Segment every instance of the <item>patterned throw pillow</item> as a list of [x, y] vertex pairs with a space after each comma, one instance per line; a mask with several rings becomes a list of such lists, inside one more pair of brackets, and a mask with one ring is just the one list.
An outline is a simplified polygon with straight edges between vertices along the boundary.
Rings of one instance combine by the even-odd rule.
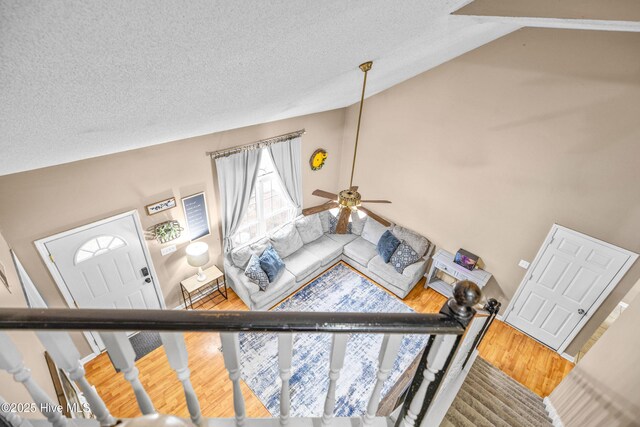
[[261, 267], [267, 275], [269, 283], [271, 283], [276, 280], [279, 275], [284, 269], [285, 265], [284, 263], [276, 251], [272, 246], [268, 246], [259, 258], [259, 262]]
[[390, 259], [390, 263], [399, 273], [403, 273], [404, 269], [408, 266], [418, 261], [420, 257], [416, 251], [409, 245], [403, 240], [393, 254]]
[[386, 264], [389, 262], [391, 257], [397, 249], [401, 242], [401, 241], [388, 230], [383, 233], [378, 242], [377, 247], [377, 251]]
[[[338, 222], [338, 217], [335, 216], [331, 214], [329, 214], [329, 233], [332, 234], [336, 234], [336, 229]], [[352, 222], [349, 222], [347, 226], [347, 234], [351, 234], [352, 232]]]
[[254, 283], [259, 286], [262, 291], [265, 291], [269, 284], [269, 280], [267, 275], [260, 265], [260, 261], [258, 257], [253, 253], [245, 270], [245, 275]]

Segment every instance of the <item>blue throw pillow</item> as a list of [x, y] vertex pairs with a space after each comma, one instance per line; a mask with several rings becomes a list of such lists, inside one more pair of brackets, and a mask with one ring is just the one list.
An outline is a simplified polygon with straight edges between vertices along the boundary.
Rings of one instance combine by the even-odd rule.
[[418, 261], [420, 257], [416, 251], [408, 244], [403, 240], [397, 248], [391, 257], [390, 260], [391, 265], [400, 273], [403, 273], [404, 269], [408, 266]]
[[262, 291], [265, 291], [269, 283], [269, 279], [267, 275], [261, 267], [259, 258], [253, 253], [245, 270], [245, 274], [251, 281], [259, 286]]
[[278, 276], [285, 266], [285, 264], [272, 246], [268, 246], [263, 253], [259, 258], [261, 268], [263, 269], [268, 277], [270, 283], [274, 281]]
[[394, 236], [388, 229], [382, 235], [379, 240], [377, 244], [377, 251], [386, 264], [388, 263], [391, 257], [401, 243], [399, 239]]

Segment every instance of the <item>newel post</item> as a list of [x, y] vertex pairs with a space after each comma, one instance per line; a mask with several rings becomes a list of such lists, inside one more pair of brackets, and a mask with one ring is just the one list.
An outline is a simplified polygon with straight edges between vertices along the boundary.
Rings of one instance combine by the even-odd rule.
[[[421, 419], [429, 407], [460, 341], [461, 335], [432, 335], [424, 351], [419, 365], [408, 392], [402, 409], [396, 423], [396, 427], [414, 427], [421, 424]], [[466, 329], [475, 314], [474, 306], [480, 301], [482, 294], [480, 289], [475, 283], [466, 280], [457, 282], [453, 289], [453, 297], [448, 300], [439, 313], [445, 314], [457, 320], [460, 324], [462, 330]]]

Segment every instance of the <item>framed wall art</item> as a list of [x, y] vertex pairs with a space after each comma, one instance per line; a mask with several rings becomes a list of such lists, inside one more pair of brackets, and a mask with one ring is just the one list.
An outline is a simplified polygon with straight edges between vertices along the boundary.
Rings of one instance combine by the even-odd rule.
[[166, 210], [171, 209], [176, 207], [176, 201], [174, 197], [172, 197], [167, 199], [147, 205], [145, 208], [148, 215], [152, 215]]

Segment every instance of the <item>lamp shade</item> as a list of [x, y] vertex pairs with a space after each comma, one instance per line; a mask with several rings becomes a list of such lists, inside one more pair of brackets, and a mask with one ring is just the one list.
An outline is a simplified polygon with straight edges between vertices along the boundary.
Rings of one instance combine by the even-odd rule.
[[187, 261], [190, 266], [197, 267], [201, 267], [205, 265], [209, 262], [209, 257], [208, 244], [203, 242], [195, 242], [188, 245], [186, 250]]

